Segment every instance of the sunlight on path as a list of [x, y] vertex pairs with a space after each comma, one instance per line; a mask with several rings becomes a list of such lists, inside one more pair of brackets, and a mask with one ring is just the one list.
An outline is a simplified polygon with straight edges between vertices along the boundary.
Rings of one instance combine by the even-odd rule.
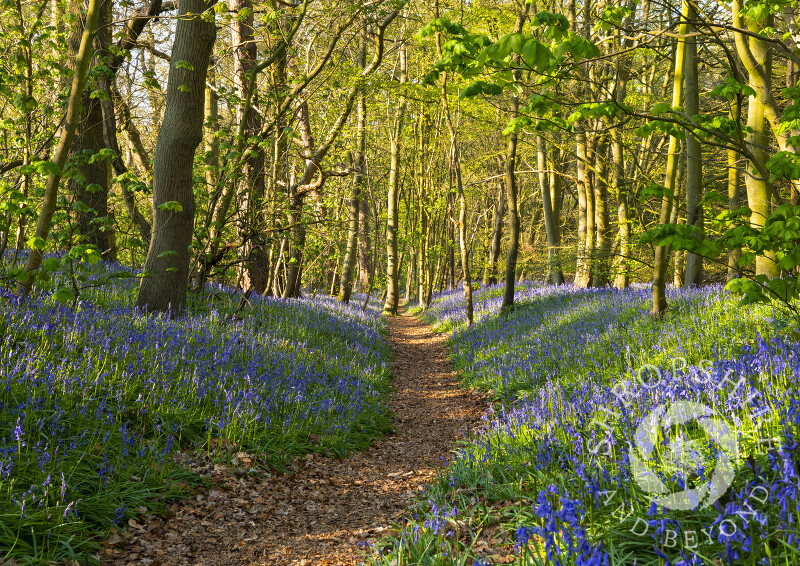
[[172, 506], [173, 515], [167, 520], [154, 519], [145, 525], [132, 524], [123, 536], [134, 535], [122, 546], [109, 551], [102, 563], [109, 565], [141, 564], [154, 566], [303, 565], [353, 565], [362, 562], [362, 549], [388, 529], [391, 519], [398, 517], [430, 479], [462, 434], [478, 423], [487, 405], [480, 393], [461, 390], [447, 358], [443, 335], [436, 334], [415, 317], [405, 315], [389, 319], [389, 342], [393, 355], [392, 369], [394, 390], [387, 401], [395, 416], [396, 433], [366, 450], [341, 460], [309, 456], [295, 466], [295, 473], [264, 478], [241, 477], [225, 467], [205, 465], [204, 475], [213, 483], [210, 489]]

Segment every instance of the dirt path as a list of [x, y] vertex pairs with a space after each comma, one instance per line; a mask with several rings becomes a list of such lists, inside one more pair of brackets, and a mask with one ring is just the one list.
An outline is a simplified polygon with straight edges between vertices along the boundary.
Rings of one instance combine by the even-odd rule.
[[113, 536], [103, 563], [108, 565], [195, 566], [264, 565], [294, 566], [353, 565], [362, 562], [361, 546], [379, 537], [394, 517], [398, 517], [433, 475], [462, 433], [477, 424], [487, 405], [478, 393], [460, 390], [445, 353], [444, 339], [414, 317], [405, 315], [389, 320], [389, 341], [394, 357], [392, 365], [394, 391], [388, 401], [395, 414], [396, 434], [379, 442], [366, 451], [341, 460], [308, 456], [293, 474], [254, 479], [238, 476], [220, 465], [203, 470], [214, 486], [206, 493], [172, 506], [173, 514], [168, 520], [152, 519], [144, 526], [133, 523], [127, 531]]

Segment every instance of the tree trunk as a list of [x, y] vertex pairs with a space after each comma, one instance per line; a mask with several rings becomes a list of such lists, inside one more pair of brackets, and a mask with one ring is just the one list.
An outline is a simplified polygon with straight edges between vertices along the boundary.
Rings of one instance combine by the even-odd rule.
[[[104, 90], [109, 97], [108, 99], [101, 99], [103, 122], [103, 133], [105, 146], [112, 150], [115, 155], [112, 161], [112, 165], [117, 175], [123, 175], [129, 171], [122, 158], [122, 153], [119, 147], [117, 135], [116, 118], [113, 103], [111, 97], [111, 89], [107, 84]], [[141, 237], [143, 246], [149, 247], [152, 229], [148, 221], [139, 210], [133, 193], [128, 188], [124, 183], [121, 189], [123, 201], [131, 221], [136, 227]]]
[[485, 269], [484, 285], [493, 285], [497, 283], [497, 272], [498, 264], [501, 248], [501, 244], [505, 211], [505, 205], [506, 199], [503, 180], [498, 185], [498, 193], [492, 216], [493, 221], [490, 241], [489, 260], [488, 264]]
[[[387, 277], [386, 298], [383, 311], [386, 315], [396, 315], [399, 303], [399, 279], [400, 275], [398, 257], [398, 246], [397, 231], [399, 220], [400, 164], [403, 124], [406, 108], [406, 98], [401, 95], [397, 108], [390, 138], [390, 168], [387, 192], [387, 230], [386, 234], [387, 258]], [[402, 45], [399, 56], [401, 84], [405, 84], [408, 78], [407, 67], [407, 52], [406, 47]]]
[[[512, 308], [514, 304], [516, 269], [519, 251], [520, 237], [520, 220], [517, 205], [518, 201], [516, 175], [516, 166], [518, 135], [512, 131], [509, 135], [505, 159], [505, 186], [507, 201], [509, 228], [509, 243], [506, 266], [504, 289], [501, 309], [506, 310]], [[523, 11], [517, 15], [514, 30], [515, 34], [521, 32], [531, 4], [525, 3]], [[514, 94], [512, 100], [511, 115], [512, 119], [517, 117], [519, 112], [519, 98]], [[514, 73], [514, 80], [519, 81], [522, 73], [517, 69]]]
[[546, 235], [548, 246], [548, 254], [549, 276], [551, 283], [558, 285], [563, 283], [560, 263], [558, 233], [552, 199], [552, 194], [550, 184], [550, 177], [547, 165], [547, 145], [545, 139], [540, 135], [536, 137], [537, 147], [537, 167], [542, 201]]
[[630, 286], [630, 279], [627, 258], [629, 254], [630, 224], [627, 203], [627, 192], [625, 181], [624, 150], [621, 139], [621, 134], [618, 128], [613, 128], [612, 133], [612, 150], [614, 169], [614, 184], [618, 206], [617, 214], [619, 229], [619, 251], [615, 268], [615, 286], [619, 289], [624, 289]]
[[[366, 136], [366, 102], [364, 92], [360, 91], [358, 95], [356, 125], [356, 150], [354, 156], [354, 166], [356, 170], [354, 178], [349, 213], [349, 226], [346, 250], [342, 266], [342, 272], [338, 300], [348, 304], [352, 289], [353, 270], [357, 259], [358, 249], [360, 202], [361, 191], [364, 185]], [[358, 58], [358, 64], [361, 69], [366, 68], [366, 22], [364, 21]]]
[[371, 283], [371, 276], [372, 270], [370, 254], [372, 250], [370, 227], [369, 209], [370, 205], [367, 196], [367, 191], [362, 187], [359, 200], [359, 231], [358, 254], [359, 288], [363, 291], [368, 289]]
[[52, 224], [52, 218], [56, 208], [58, 191], [63, 169], [66, 164], [82, 111], [82, 96], [87, 80], [87, 75], [91, 59], [93, 39], [97, 29], [100, 11], [100, 0], [89, 0], [84, 27], [78, 49], [66, 114], [59, 141], [53, 155], [53, 162], [58, 169], [49, 174], [46, 182], [43, 202], [34, 235], [34, 243], [26, 261], [24, 274], [19, 277], [18, 293], [24, 297], [28, 295], [33, 285], [36, 273], [41, 266], [43, 254]]
[[[88, 84], [82, 95], [83, 99], [82, 106], [84, 113], [78, 125], [73, 144], [72, 153], [79, 176], [69, 178], [68, 191], [73, 197], [75, 202], [72, 207], [71, 212], [81, 236], [80, 243], [96, 246], [106, 260], [114, 260], [109, 237], [112, 228], [108, 216], [109, 171], [107, 159], [93, 159], [98, 152], [105, 148], [101, 99], [89, 97], [94, 90], [103, 90], [99, 81], [95, 79]], [[108, 47], [110, 43], [110, 1], [103, 0], [100, 5], [99, 19], [95, 42], [101, 47], [95, 51], [95, 66], [100, 64], [100, 60], [108, 56]], [[70, 36], [70, 53], [76, 52], [81, 35], [82, 22], [78, 16], [76, 26]], [[78, 15], [79, 11], [78, 1], [72, 0], [71, 9]]]
[[141, 139], [141, 135], [131, 116], [130, 108], [114, 84], [112, 82], [112, 95], [115, 109], [119, 117], [119, 126], [133, 155], [133, 162], [139, 170], [141, 175], [148, 180], [152, 177], [152, 170], [150, 164], [150, 159], [145, 149]]
[[588, 288], [591, 280], [591, 273], [590, 250], [586, 243], [590, 238], [588, 218], [589, 209], [588, 200], [590, 186], [587, 163], [586, 132], [582, 129], [576, 132], [577, 181], [576, 185], [578, 200], [577, 260], [574, 284], [580, 288]]
[[595, 239], [595, 252], [596, 256], [593, 265], [592, 285], [599, 287], [608, 285], [610, 277], [609, 263], [611, 243], [609, 235], [608, 188], [606, 162], [606, 144], [604, 139], [596, 141], [595, 150], [595, 168], [596, 172], [594, 185]]
[[[735, 150], [727, 150], [727, 163], [728, 167], [727, 172], [728, 206], [729, 211], [735, 211], [743, 205], [744, 192], [742, 189], [742, 175], [738, 164], [739, 156]], [[729, 251], [728, 262], [728, 281], [738, 278], [742, 276], [742, 270], [738, 263], [742, 253], [741, 247]], [[739, 97], [733, 99], [730, 118], [734, 120], [739, 120], [741, 112], [741, 107]]]
[[473, 310], [473, 302], [470, 269], [468, 254], [466, 230], [466, 199], [464, 193], [461, 175], [460, 164], [457, 146], [455, 144], [455, 129], [451, 133], [452, 143], [451, 158], [459, 200], [459, 242], [463, 275], [463, 286], [465, 298], [465, 311], [468, 325], [472, 325], [474, 317]]
[[[764, 148], [769, 146], [769, 129], [766, 123], [765, 103], [761, 88], [771, 89], [772, 67], [771, 57], [767, 43], [755, 36], [749, 36], [749, 49], [762, 75], [762, 81], [757, 80], [754, 73], [750, 73], [749, 84], [757, 93], [756, 97], [749, 97], [747, 125], [751, 130], [747, 137], [754, 162], [746, 170], [745, 182], [747, 191], [748, 205], [752, 212], [750, 219], [751, 227], [758, 229], [762, 228], [772, 211], [771, 200], [771, 188], [767, 180], [761, 174], [767, 161], [767, 153]], [[780, 274], [772, 254], [756, 255], [756, 274], [774, 278]], [[766, 26], [771, 24], [771, 18], [766, 18], [760, 21], [747, 20], [747, 28], [757, 35]], [[737, 10], [736, 3], [731, 8]]]
[[[630, 225], [624, 156], [621, 127], [615, 127], [611, 129], [613, 173], [613, 186], [617, 202], [617, 218], [619, 233], [619, 246], [614, 267], [615, 279], [614, 284], [616, 288], [621, 289], [629, 288], [630, 278], [628, 263], [630, 232]], [[618, 57], [615, 68], [616, 86], [614, 93], [615, 99], [621, 107], [625, 103], [629, 73], [630, 58]], [[628, 46], [628, 42], [622, 39], [621, 31], [617, 30], [616, 35], [616, 43], [618, 48], [622, 49]], [[635, 4], [631, 3], [633, 8], [630, 18], [635, 18]]]
[[[666, 245], [656, 245], [655, 250], [653, 279], [652, 288], [652, 304], [651, 315], [658, 318], [662, 317], [667, 310], [666, 291], [666, 276], [668, 264], [668, 249]], [[678, 138], [670, 137], [665, 176], [665, 192], [662, 199], [659, 221], [661, 225], [669, 222], [677, 187], [676, 181], [677, 175], [679, 151]], [[684, 87], [684, 77], [686, 44], [684, 39], [679, 39], [675, 51], [672, 107], [682, 107]], [[688, 19], [690, 7], [690, 0], [684, 0], [679, 27], [679, 36], [683, 38], [688, 34]]]
[[216, 35], [215, 25], [200, 18], [200, 14], [213, 7], [217, 0], [183, 0], [180, 4], [168, 80], [166, 106], [155, 149], [153, 198], [154, 218], [154, 231], [145, 265], [146, 276], [142, 280], [135, 305], [148, 311], [169, 312], [173, 317], [185, 311], [194, 218], [193, 169], [195, 152], [202, 139], [205, 85], [209, 61]]
[[[263, 213], [265, 190], [265, 162], [263, 148], [250, 149], [243, 162], [242, 173], [237, 191], [237, 202], [239, 214], [237, 225], [240, 241], [244, 242], [239, 251], [239, 280], [243, 289], [263, 293], [266, 288], [269, 273], [268, 254], [262, 238], [265, 222]], [[260, 131], [262, 126], [261, 117], [254, 107], [258, 102], [258, 92], [250, 92], [250, 76], [256, 64], [257, 48], [254, 36], [253, 0], [230, 0], [230, 10], [238, 14], [232, 21], [231, 38], [233, 49], [233, 80], [238, 98], [242, 101], [251, 100], [251, 106], [239, 103], [236, 109], [237, 124], [245, 139], [249, 139]]]
[[448, 267], [447, 274], [447, 288], [451, 290], [455, 289], [455, 248], [454, 244], [455, 240], [455, 223], [453, 220], [454, 196], [451, 190], [447, 196], [447, 258]]
[[341, 302], [348, 303], [352, 290], [352, 273], [356, 258], [356, 251], [358, 235], [358, 212], [359, 208], [358, 193], [358, 183], [354, 180], [352, 193], [350, 198], [349, 211], [349, 220], [348, 235], [345, 254], [342, 264], [342, 271], [338, 299]]
[[589, 165], [595, 166], [596, 162], [596, 152], [598, 140], [595, 136], [587, 133], [586, 152], [587, 162], [586, 173], [586, 236], [587, 286], [595, 286], [595, 274], [597, 256], [596, 241], [596, 235], [597, 225], [595, 199], [595, 188], [598, 183], [595, 173]]
[[[699, 140], [687, 128], [686, 133], [686, 190], [687, 226], [695, 226], [695, 234], [703, 238], [703, 212], [700, 202], [702, 190], [702, 152]], [[697, 42], [697, 37], [688, 37], [686, 41], [685, 70], [685, 112], [691, 119], [699, 113], [699, 92]], [[687, 286], [702, 284], [703, 257], [687, 251], [685, 262], [685, 276], [684, 281]], [[692, 7], [690, 14], [691, 19], [696, 19], [696, 10]], [[693, 25], [689, 31], [694, 31]]]
[[[684, 199], [683, 189], [686, 172], [686, 157], [685, 142], [680, 142], [681, 146], [680, 153], [678, 159], [678, 170], [675, 183], [676, 191], [673, 199], [673, 203], [669, 221], [670, 224], [680, 224], [685, 225], [686, 219], [679, 214], [681, 211], [679, 205]], [[671, 245], [667, 245], [667, 257], [672, 257], [673, 265], [673, 286], [680, 288], [684, 286], [685, 250], [677, 250], [673, 252]]]

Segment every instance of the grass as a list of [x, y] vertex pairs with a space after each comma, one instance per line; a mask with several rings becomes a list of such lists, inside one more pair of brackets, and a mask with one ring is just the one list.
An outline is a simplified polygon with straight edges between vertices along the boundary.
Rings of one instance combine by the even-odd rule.
[[362, 448], [391, 429], [390, 417], [382, 399], [388, 388], [387, 349], [384, 339], [385, 327], [379, 313], [356, 304], [347, 307], [326, 296], [292, 301], [255, 297], [243, 311], [237, 311], [238, 297], [215, 285], [209, 298], [192, 297], [188, 315], [178, 320], [138, 313], [132, 306], [136, 279], [112, 276], [126, 273], [120, 266], [99, 266], [82, 272], [83, 293], [75, 305], [56, 303], [51, 292], [64, 282], [57, 279], [24, 304], [9, 296], [0, 303], [0, 557], [24, 564], [42, 564], [68, 559], [93, 562], [100, 542], [110, 528], [144, 512], [161, 513], [172, 500], [187, 495], [202, 479], [177, 465], [172, 456], [183, 450], [202, 448], [213, 459], [230, 463], [232, 455], [246, 451], [262, 470], [285, 470], [294, 457], [311, 452], [340, 455]]
[[459, 291], [438, 296], [424, 316], [440, 329], [449, 329], [452, 358], [466, 385], [492, 391], [497, 403], [481, 431], [464, 444], [395, 533], [378, 544], [374, 564], [465, 565], [499, 563], [526, 565], [580, 565], [799, 564], [800, 479], [797, 437], [800, 427], [800, 350], [796, 339], [776, 333], [770, 307], [741, 307], [719, 287], [670, 290], [671, 310], [664, 321], [653, 321], [648, 314], [649, 289], [623, 290], [528, 286], [517, 295], [518, 308], [500, 317], [498, 292], [493, 287], [476, 293], [476, 324], [467, 328]]

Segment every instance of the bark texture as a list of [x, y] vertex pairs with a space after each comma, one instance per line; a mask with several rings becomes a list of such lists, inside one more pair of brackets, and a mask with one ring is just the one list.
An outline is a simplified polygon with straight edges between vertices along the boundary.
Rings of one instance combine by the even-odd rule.
[[154, 231], [145, 265], [146, 276], [142, 280], [136, 302], [137, 307], [154, 312], [168, 312], [172, 315], [179, 315], [185, 310], [195, 209], [192, 176], [195, 151], [202, 139], [202, 130], [207, 69], [216, 35], [215, 24], [201, 19], [201, 14], [212, 7], [217, 0], [183, 0], [180, 5], [169, 72], [165, 110], [155, 149], [153, 198], [154, 218]]

